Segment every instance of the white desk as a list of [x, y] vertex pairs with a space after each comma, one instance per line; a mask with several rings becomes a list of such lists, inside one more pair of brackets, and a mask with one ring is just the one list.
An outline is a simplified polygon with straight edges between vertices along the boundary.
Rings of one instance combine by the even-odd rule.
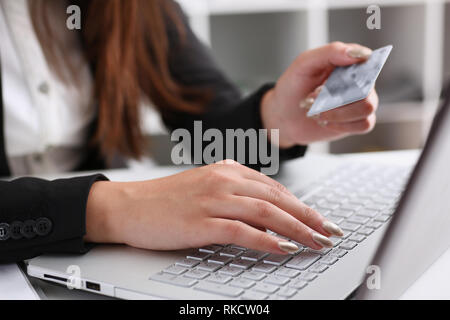
[[[355, 162], [365, 162], [395, 164], [414, 164], [420, 152], [416, 151], [399, 151], [397, 152], [386, 152], [362, 154], [341, 155], [341, 156], [310, 154], [303, 158], [290, 161], [284, 164], [279, 176], [277, 179], [288, 187], [292, 186], [294, 182], [298, 185], [297, 190], [291, 191], [300, 191], [331, 170], [335, 168], [344, 162], [348, 161]], [[450, 267], [450, 249], [405, 293], [404, 298], [413, 299], [450, 298], [450, 293], [448, 289], [450, 286], [450, 275], [448, 271]], [[146, 163], [136, 163], [132, 164], [130, 169], [124, 170], [114, 170], [102, 172], [110, 179], [116, 181], [128, 181], [152, 179], [165, 176], [179, 172], [186, 169], [186, 167], [157, 167], [148, 162]], [[77, 291], [69, 291], [68, 289], [39, 281], [32, 280], [39, 288], [47, 299], [105, 299], [105, 297]], [[59, 175], [57, 176], [46, 176], [46, 178], [60, 178], [63, 176]]]

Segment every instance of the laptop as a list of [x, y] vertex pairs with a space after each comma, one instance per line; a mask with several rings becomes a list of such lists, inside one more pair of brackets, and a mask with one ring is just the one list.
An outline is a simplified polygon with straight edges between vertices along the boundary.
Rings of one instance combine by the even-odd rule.
[[[444, 103], [437, 113], [425, 147], [415, 168], [408, 167], [367, 164], [346, 164], [329, 174], [311, 189], [301, 195], [300, 199], [339, 225], [345, 232], [344, 238], [332, 238], [335, 247], [318, 251], [301, 246], [299, 251], [288, 256], [264, 253], [233, 245], [210, 245], [203, 248], [166, 252], [142, 250], [120, 245], [99, 245], [84, 255], [44, 255], [28, 261], [27, 271], [30, 276], [100, 294], [125, 299], [251, 299], [255, 300], [272, 299], [343, 299], [355, 296], [362, 299], [395, 299], [400, 297], [450, 245], [450, 215], [448, 209], [448, 198], [450, 194], [450, 171], [447, 166], [450, 155], [450, 91], [449, 86]], [[375, 270], [380, 273], [380, 284], [374, 288], [366, 285], [367, 270]]]

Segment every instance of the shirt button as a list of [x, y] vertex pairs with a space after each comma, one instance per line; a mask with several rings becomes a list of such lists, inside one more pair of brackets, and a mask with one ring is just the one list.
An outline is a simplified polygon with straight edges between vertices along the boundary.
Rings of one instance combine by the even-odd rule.
[[0, 226], [0, 241], [5, 241], [9, 239], [10, 237], [10, 228], [9, 224], [5, 223], [1, 223]]
[[38, 87], [39, 92], [41, 92], [43, 94], [48, 94], [50, 90], [49, 84], [46, 82], [42, 82]]
[[21, 230], [23, 225], [23, 223], [19, 221], [14, 221], [10, 226], [10, 235], [11, 239], [16, 240], [18, 240], [22, 238]]
[[24, 222], [22, 227], [21, 230], [21, 235], [27, 239], [31, 239], [35, 237], [36, 235], [35, 230], [34, 232], [35, 226], [35, 221], [33, 220], [28, 220]]
[[37, 235], [41, 236], [45, 236], [49, 234], [52, 228], [52, 222], [47, 218], [40, 218], [36, 220], [36, 221], [34, 230]]

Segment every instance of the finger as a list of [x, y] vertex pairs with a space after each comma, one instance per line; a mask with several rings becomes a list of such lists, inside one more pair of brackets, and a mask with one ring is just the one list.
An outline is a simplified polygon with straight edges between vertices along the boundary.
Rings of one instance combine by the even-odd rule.
[[273, 187], [290, 196], [295, 197], [287, 188], [275, 180], [257, 171], [242, 165], [235, 161], [231, 160], [226, 160], [216, 163], [219, 164], [229, 164], [232, 169], [240, 173], [241, 177], [252, 180], [260, 182]]
[[346, 66], [365, 61], [369, 58], [372, 53], [372, 50], [357, 44], [348, 44], [340, 42], [334, 42], [319, 48], [307, 51], [298, 57], [298, 74], [302, 77], [307, 77], [309, 80], [311, 76], [316, 77], [322, 75], [323, 79], [321, 81], [325, 80], [331, 72], [336, 66]]
[[209, 225], [210, 230], [214, 230], [212, 242], [222, 244], [232, 243], [241, 246], [260, 251], [280, 254], [293, 253], [299, 249], [293, 244], [289, 247], [286, 243], [286, 241], [270, 234], [256, 229], [240, 221], [236, 221], [225, 219], [215, 218], [210, 220]]
[[353, 122], [366, 119], [373, 113], [377, 111], [378, 105], [378, 96], [375, 90], [373, 89], [367, 98], [363, 100], [350, 104], [346, 106], [325, 112], [321, 114], [318, 118], [319, 121], [338, 122]]
[[[316, 231], [328, 237], [332, 235], [338, 236], [342, 236], [343, 234], [342, 230], [336, 225], [325, 218], [318, 212], [309, 207], [295, 197], [291, 197], [271, 186], [254, 181], [249, 181], [244, 184], [237, 184], [235, 193], [238, 195], [266, 201], [274, 205], [279, 208], [284, 212]], [[286, 223], [293, 222], [289, 218]], [[257, 221], [261, 221], [258, 218]]]
[[315, 100], [318, 96], [323, 87], [323, 85], [322, 85], [318, 87], [303, 100], [300, 102], [299, 107], [304, 110], [309, 111], [313, 104], [314, 104]]
[[376, 115], [372, 114], [366, 119], [354, 122], [339, 123], [337, 122], [321, 123], [321, 125], [331, 130], [343, 133], [358, 134], [362, 134], [370, 132], [374, 127], [376, 123]]
[[237, 196], [231, 201], [229, 201], [228, 210], [218, 213], [218, 216], [222, 218], [237, 220], [250, 224], [258, 223], [263, 225], [268, 229], [280, 234], [314, 249], [320, 249], [325, 246], [332, 246], [331, 242], [327, 237], [316, 232], [294, 217], [271, 203], [258, 199], [242, 196]]

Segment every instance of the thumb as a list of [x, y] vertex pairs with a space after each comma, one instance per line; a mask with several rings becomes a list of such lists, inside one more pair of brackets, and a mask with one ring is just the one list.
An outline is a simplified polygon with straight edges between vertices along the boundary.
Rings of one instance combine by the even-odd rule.
[[336, 66], [346, 66], [366, 61], [371, 55], [373, 50], [358, 44], [348, 44], [340, 42], [334, 42], [322, 47], [308, 51], [299, 57], [299, 63], [298, 67], [301, 68], [301, 74], [308, 76], [316, 76], [319, 74], [323, 74], [326, 78]]

